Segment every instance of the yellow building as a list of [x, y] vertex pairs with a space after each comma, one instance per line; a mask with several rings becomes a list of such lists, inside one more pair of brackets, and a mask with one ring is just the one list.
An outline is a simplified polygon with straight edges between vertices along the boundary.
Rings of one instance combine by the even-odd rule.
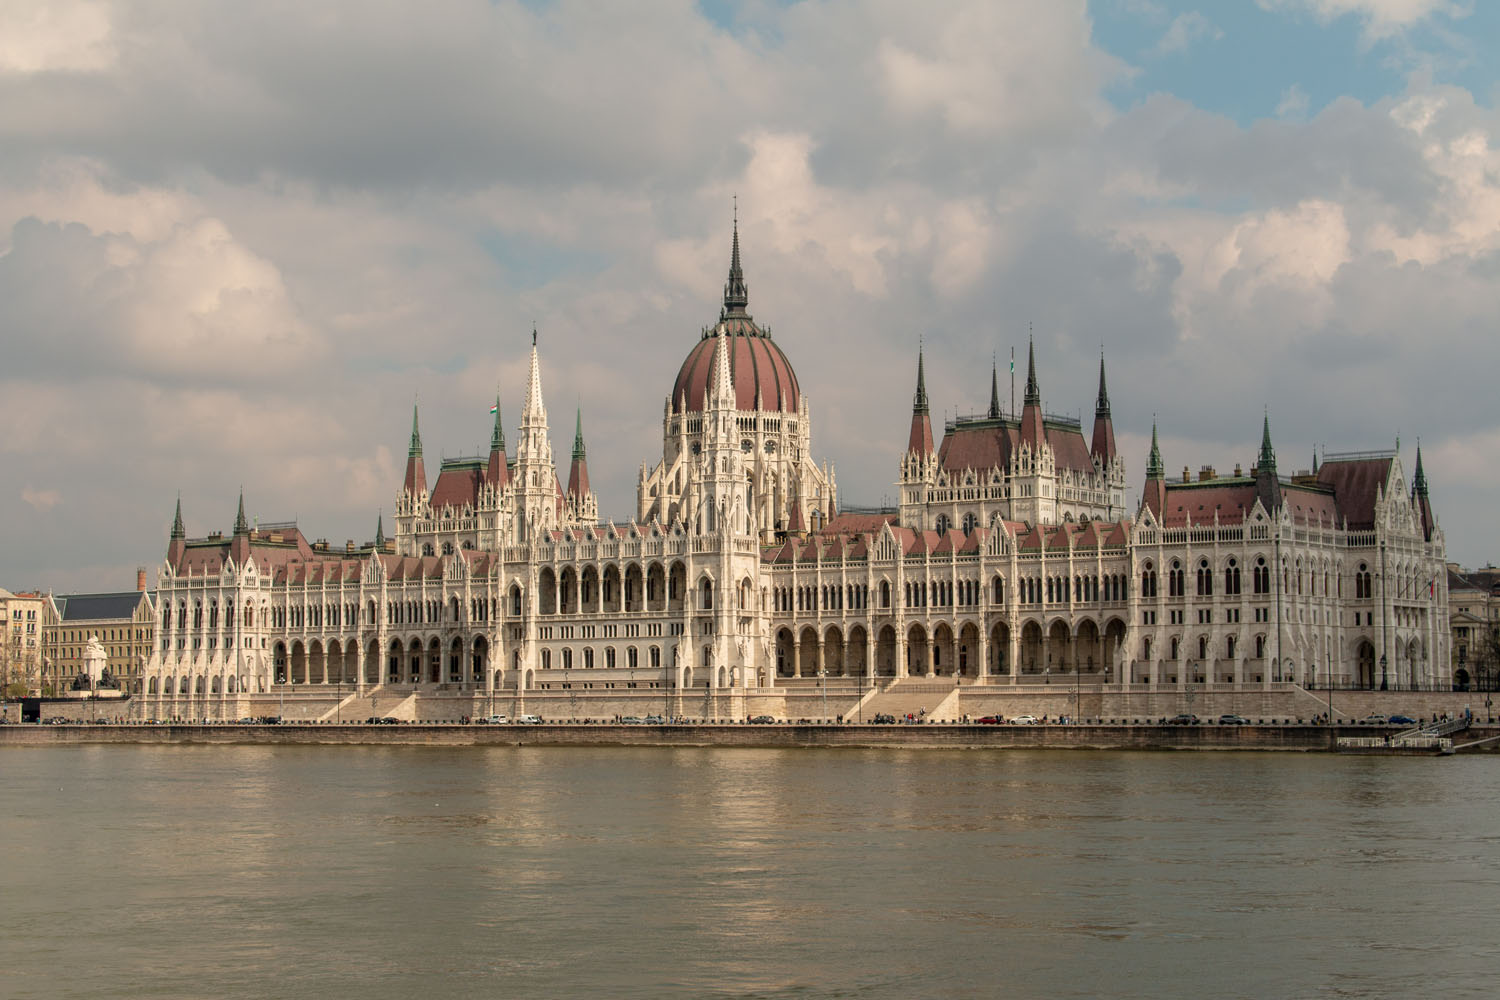
[[51, 595], [46, 599], [46, 620], [43, 639], [43, 685], [57, 692], [67, 689], [84, 667], [84, 656], [89, 638], [96, 635], [108, 654], [107, 670], [123, 693], [140, 694], [143, 668], [151, 653], [155, 632], [155, 612], [151, 594], [144, 589], [144, 576], [142, 572], [137, 591], [99, 594]]
[[34, 693], [39, 684], [42, 649], [42, 622], [45, 597], [38, 593], [13, 593], [0, 587], [0, 624], [3, 628], [3, 641], [0, 645], [0, 686], [7, 688], [14, 684], [25, 684], [28, 693]]

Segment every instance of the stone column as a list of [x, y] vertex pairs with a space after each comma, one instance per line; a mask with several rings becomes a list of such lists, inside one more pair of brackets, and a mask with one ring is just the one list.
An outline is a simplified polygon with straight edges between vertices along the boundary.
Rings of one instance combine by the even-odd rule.
[[986, 683], [990, 674], [989, 665], [989, 635], [987, 631], [979, 630], [979, 661], [977, 673], [978, 683]]
[[801, 670], [800, 653], [801, 643], [800, 638], [794, 630], [792, 640], [793, 678], [800, 678], [802, 675]]

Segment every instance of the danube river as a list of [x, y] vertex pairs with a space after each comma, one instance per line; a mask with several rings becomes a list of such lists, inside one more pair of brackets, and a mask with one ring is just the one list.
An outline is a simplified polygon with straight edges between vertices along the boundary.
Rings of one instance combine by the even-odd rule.
[[1321, 754], [839, 750], [89, 746], [0, 752], [0, 843], [4, 866], [0, 993], [9, 997], [798, 997], [1276, 997], [1495, 996], [1500, 979], [1500, 762], [1495, 758], [1339, 758]]

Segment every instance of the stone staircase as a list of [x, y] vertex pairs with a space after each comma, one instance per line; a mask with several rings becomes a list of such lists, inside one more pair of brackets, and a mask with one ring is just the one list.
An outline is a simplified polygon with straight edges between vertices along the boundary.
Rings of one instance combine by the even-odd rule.
[[388, 690], [383, 687], [377, 687], [362, 694], [352, 693], [344, 698], [335, 708], [331, 708], [319, 718], [319, 722], [332, 722], [336, 720], [361, 723], [371, 717], [393, 717], [407, 721], [415, 720], [415, 693], [410, 690]]
[[862, 710], [863, 719], [868, 723], [878, 714], [892, 715], [902, 722], [907, 714], [918, 717], [926, 709], [925, 719], [929, 721], [946, 721], [955, 717], [958, 704], [958, 688], [950, 682], [945, 684], [940, 680], [907, 677], [898, 679], [866, 701]]

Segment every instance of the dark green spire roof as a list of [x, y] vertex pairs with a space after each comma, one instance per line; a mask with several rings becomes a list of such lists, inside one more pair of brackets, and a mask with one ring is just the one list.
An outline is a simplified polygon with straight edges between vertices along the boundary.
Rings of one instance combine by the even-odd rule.
[[249, 526], [244, 507], [243, 496], [243, 490], [241, 487], [239, 498], [238, 509], [234, 529], [234, 535], [249, 534]]
[[1147, 470], [1147, 478], [1154, 479], [1163, 479], [1165, 474], [1163, 462], [1158, 443], [1156, 424], [1153, 420], [1152, 441]]
[[505, 441], [503, 433], [500, 399], [497, 392], [495, 407], [495, 418], [491, 441], [491, 450], [503, 452], [505, 448]]
[[925, 379], [923, 349], [919, 344], [919, 360], [917, 378], [917, 387], [914, 399], [914, 414], [930, 414], [927, 392], [925, 386]]
[[1257, 462], [1257, 469], [1263, 473], [1268, 472], [1274, 474], [1276, 470], [1276, 461], [1269, 428], [1269, 418], [1267, 413], [1264, 418], [1263, 427], [1263, 437]]
[[417, 406], [414, 402], [413, 413], [413, 420], [409, 451], [409, 457], [420, 457], [422, 454], [422, 446], [418, 424], [418, 411]]
[[1414, 483], [1414, 491], [1417, 496], [1424, 498], [1428, 497], [1428, 487], [1423, 467], [1420, 445], [1417, 447]]
[[572, 457], [574, 461], [586, 460], [586, 452], [581, 425], [581, 407], [577, 409], [575, 436]]
[[748, 304], [748, 294], [741, 263], [737, 226], [737, 198], [736, 200], [733, 229], [731, 263], [724, 296], [724, 316], [744, 315]]
[[171, 538], [176, 539], [181, 539], [185, 538], [185, 529], [182, 517], [180, 495], [178, 496], [176, 504], [176, 510], [171, 530]]
[[1025, 392], [1024, 403], [1028, 405], [1040, 405], [1040, 395], [1036, 372], [1034, 352], [1034, 341], [1029, 337], [1028, 346], [1028, 372]]
[[1107, 393], [1104, 356], [1101, 351], [1098, 394], [1096, 402], [1096, 418], [1108, 418], [1110, 414], [1110, 405]]
[[377, 516], [377, 528], [374, 545], [377, 550], [383, 549], [385, 545], [385, 537], [383, 531], [383, 511]]
[[991, 396], [988, 413], [988, 418], [993, 420], [997, 419], [1001, 416], [998, 392], [998, 380], [996, 363], [992, 359], [992, 377]]

